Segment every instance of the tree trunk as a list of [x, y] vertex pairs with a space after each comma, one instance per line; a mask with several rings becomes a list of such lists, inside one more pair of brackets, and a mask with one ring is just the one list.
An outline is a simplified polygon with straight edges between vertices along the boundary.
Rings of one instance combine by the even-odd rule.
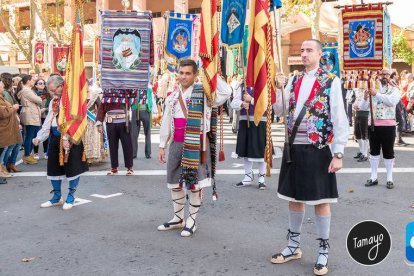
[[312, 18], [311, 25], [312, 38], [315, 39], [320, 40], [320, 34], [319, 36], [320, 30], [320, 11], [322, 3], [322, 1], [320, 0], [313, 0], [313, 6], [314, 4], [313, 10], [313, 14]]

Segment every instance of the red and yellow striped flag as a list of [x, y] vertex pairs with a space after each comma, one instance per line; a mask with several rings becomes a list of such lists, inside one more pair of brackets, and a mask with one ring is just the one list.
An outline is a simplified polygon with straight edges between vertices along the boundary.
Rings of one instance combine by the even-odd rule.
[[258, 125], [268, 107], [268, 93], [271, 93], [271, 102], [275, 103], [275, 86], [274, 82], [275, 78], [275, 69], [273, 57], [271, 21], [269, 10], [269, 0], [252, 0], [250, 3], [249, 39], [249, 49], [247, 55], [247, 64], [246, 85], [254, 88], [254, 103], [255, 108], [254, 113], [254, 123]]
[[69, 53], [68, 65], [66, 73], [66, 84], [63, 91], [58, 120], [59, 128], [60, 132], [69, 136], [71, 141], [77, 145], [80, 141], [86, 129], [87, 123], [87, 91], [86, 82], [87, 82], [84, 64], [83, 35], [80, 24], [76, 24], [73, 30], [72, 37], [72, 44]]
[[212, 104], [216, 95], [218, 68], [220, 60], [219, 53], [219, 40], [218, 23], [217, 0], [203, 0], [201, 8], [201, 19], [200, 48], [199, 54], [203, 65], [202, 76], [203, 85], [208, 101]]

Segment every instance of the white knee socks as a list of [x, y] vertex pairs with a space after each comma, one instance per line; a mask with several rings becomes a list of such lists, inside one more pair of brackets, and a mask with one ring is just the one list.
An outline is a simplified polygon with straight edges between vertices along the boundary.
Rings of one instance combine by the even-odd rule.
[[192, 228], [195, 223], [195, 220], [198, 212], [201, 205], [201, 197], [202, 189], [194, 191], [193, 190], [189, 191], [189, 216], [186, 221], [186, 227], [188, 228]]
[[361, 151], [364, 156], [364, 157], [368, 157], [369, 141], [370, 140], [364, 139], [366, 140], [361, 140], [362, 142], [362, 149]]
[[245, 184], [250, 184], [252, 182], [253, 178], [253, 171], [252, 173], [253, 162], [249, 161], [248, 158], [244, 158], [244, 165], [245, 175], [242, 181]]
[[184, 190], [180, 188], [178, 189], [172, 189], [171, 191], [171, 195], [173, 202], [174, 216], [172, 220], [169, 222], [178, 222], [184, 219], [184, 209], [186, 201], [186, 194]]
[[258, 162], [259, 176], [258, 182], [261, 183], [265, 183], [266, 166], [267, 164], [264, 162], [260, 162], [259, 164]]
[[384, 163], [386, 168], [387, 176], [387, 182], [389, 181], [393, 182], [393, 174], [394, 160], [396, 159], [384, 159]]
[[376, 156], [370, 155], [370, 159], [371, 171], [371, 180], [373, 181], [377, 180], [378, 176], [378, 169], [380, 158], [379, 154], [378, 156]]

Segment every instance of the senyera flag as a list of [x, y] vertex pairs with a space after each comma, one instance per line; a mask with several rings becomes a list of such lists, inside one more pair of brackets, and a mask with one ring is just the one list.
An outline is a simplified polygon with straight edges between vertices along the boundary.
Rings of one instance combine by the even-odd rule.
[[218, 23], [217, 0], [203, 0], [202, 4], [201, 19], [200, 49], [199, 54], [201, 58], [203, 67], [202, 76], [203, 85], [207, 99], [212, 104], [216, 95], [218, 71], [219, 59], [219, 40]]
[[58, 120], [59, 128], [60, 132], [69, 136], [71, 142], [78, 144], [80, 141], [86, 129], [87, 121], [86, 113], [87, 109], [87, 89], [86, 82], [87, 82], [84, 64], [83, 34], [80, 23], [75, 25], [72, 35], [72, 44], [69, 53], [68, 65], [66, 73], [66, 82], [63, 91]]
[[268, 107], [268, 94], [271, 93], [271, 102], [275, 103], [275, 89], [274, 85], [275, 75], [275, 71], [273, 57], [271, 21], [269, 11], [269, 1], [253, 0], [250, 7], [251, 12], [249, 26], [250, 26], [249, 35], [249, 47], [247, 59], [247, 63], [246, 86], [254, 88], [254, 100], [255, 104], [254, 117], [254, 122], [257, 126], [262, 118]]

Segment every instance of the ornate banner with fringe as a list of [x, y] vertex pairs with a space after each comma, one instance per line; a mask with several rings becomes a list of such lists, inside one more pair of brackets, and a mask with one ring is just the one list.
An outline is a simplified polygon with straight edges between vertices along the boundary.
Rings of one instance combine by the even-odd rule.
[[191, 57], [192, 53], [193, 29], [193, 21], [197, 15], [189, 14], [185, 14], [170, 12], [167, 18], [167, 22], [165, 42], [166, 43], [165, 50], [168, 55], [178, 60]]
[[223, 6], [221, 30], [221, 39], [224, 46], [231, 47], [240, 47], [243, 40], [244, 32], [244, 26], [246, 17], [247, 7], [247, 0], [223, 0]]
[[139, 91], [146, 91], [148, 86], [149, 78], [149, 68], [153, 61], [152, 19], [151, 12], [123, 11], [114, 11], [109, 10], [101, 12], [102, 20], [102, 27], [100, 51], [101, 65], [101, 85], [104, 93], [103, 102], [117, 102], [134, 104]]
[[342, 11], [343, 27], [344, 25], [343, 32], [344, 42], [343, 40], [344, 50], [343, 56], [344, 62], [344, 70], [356, 70], [360, 69], [379, 70], [383, 68], [383, 8], [382, 4], [368, 4], [370, 5], [360, 7], [358, 6], [345, 6]]
[[336, 42], [334, 43], [323, 43], [322, 46], [323, 47], [321, 60], [320, 61], [320, 67], [324, 69], [324, 70], [337, 76], [340, 77], [340, 67], [338, 51], [338, 43]]
[[52, 72], [54, 73], [58, 73], [62, 76], [65, 76], [68, 62], [69, 50], [69, 46], [67, 45], [63, 45], [65, 46], [52, 46]]

